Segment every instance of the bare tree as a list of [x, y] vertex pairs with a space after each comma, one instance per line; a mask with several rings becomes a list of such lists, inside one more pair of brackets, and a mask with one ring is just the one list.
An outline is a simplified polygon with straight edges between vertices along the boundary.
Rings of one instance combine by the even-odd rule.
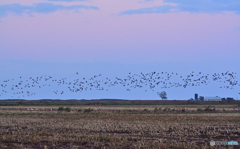
[[162, 93], [157, 92], [157, 93], [162, 99], [163, 101], [163, 99], [167, 99], [167, 93], [164, 91], [160, 92]]

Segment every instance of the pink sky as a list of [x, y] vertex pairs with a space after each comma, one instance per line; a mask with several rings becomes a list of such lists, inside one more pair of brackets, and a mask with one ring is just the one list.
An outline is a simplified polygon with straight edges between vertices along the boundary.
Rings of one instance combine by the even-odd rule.
[[[115, 60], [119, 61], [129, 59], [139, 61], [146, 56], [145, 61], [159, 60], [157, 58], [170, 59], [180, 59], [195, 56], [208, 59], [210, 55], [220, 56], [225, 55], [233, 56], [239, 53], [240, 42], [240, 31], [236, 29], [240, 26], [240, 16], [230, 12], [219, 14], [211, 14], [203, 13], [193, 14], [186, 12], [162, 14], [140, 14], [119, 16], [117, 13], [125, 10], [151, 6], [162, 3], [160, 2], [146, 2], [142, 3], [135, 1], [107, 1], [76, 2], [69, 3], [63, 2], [53, 2], [56, 4], [71, 5], [80, 4], [96, 6], [101, 10], [80, 10], [80, 14], [70, 10], [58, 11], [47, 14], [32, 13], [32, 17], [26, 14], [19, 16], [8, 15], [7, 17], [1, 18], [0, 29], [1, 33], [0, 37], [2, 50], [1, 51], [1, 58], [7, 59], [42, 60], [46, 60], [53, 59], [59, 61], [63, 59], [67, 61], [75, 60], [82, 56], [84, 60], [90, 61], [93, 59], [104, 60], [109, 59], [110, 61]], [[15, 1], [23, 5], [30, 5], [37, 2], [35, 1], [29, 2]], [[181, 53], [185, 53], [184, 55], [180, 56]], [[7, 0], [6, 3], [11, 3]]]

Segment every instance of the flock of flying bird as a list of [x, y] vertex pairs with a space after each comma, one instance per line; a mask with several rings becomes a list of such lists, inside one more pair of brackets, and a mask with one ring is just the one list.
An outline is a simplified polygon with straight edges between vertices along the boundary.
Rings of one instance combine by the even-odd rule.
[[[207, 85], [213, 82], [222, 82], [220, 88], [234, 89], [234, 86], [240, 86], [240, 85], [236, 79], [236, 73], [232, 72], [219, 73], [209, 74], [204, 74], [200, 72], [195, 73], [194, 71], [189, 74], [185, 76], [179, 75], [178, 73], [158, 72], [160, 73], [155, 72], [147, 73], [133, 74], [130, 72], [126, 78], [115, 77], [114, 79], [107, 78], [109, 77], [103, 78], [102, 74], [96, 75], [88, 79], [85, 77], [81, 79], [79, 78], [79, 74], [77, 71], [75, 75], [78, 78], [68, 82], [67, 78], [56, 79], [51, 76], [30, 77], [24, 80], [22, 76], [17, 80], [13, 79], [0, 81], [0, 97], [6, 94], [11, 94], [11, 97], [16, 96], [19, 98], [36, 95], [36, 93], [31, 91], [31, 88], [40, 89], [46, 86], [54, 88], [54, 89], [58, 86], [64, 86], [66, 90], [53, 90], [53, 94], [59, 94], [61, 95], [68, 91], [73, 92], [79, 92], [91, 90], [103, 90], [107, 91], [110, 87], [119, 85], [125, 87], [126, 91], [130, 91], [135, 88], [143, 88], [147, 93], [148, 89], [145, 88], [147, 87], [154, 92], [157, 87], [166, 88], [181, 87], [186, 88], [192, 86], [196, 86]], [[180, 80], [177, 83], [176, 80]]]

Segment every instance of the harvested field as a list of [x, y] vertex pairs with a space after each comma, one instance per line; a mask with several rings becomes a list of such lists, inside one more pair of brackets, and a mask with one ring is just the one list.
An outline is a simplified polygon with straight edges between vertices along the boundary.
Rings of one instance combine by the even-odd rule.
[[[238, 107], [230, 106], [215, 106], [215, 111], [204, 111], [209, 106], [179, 106], [175, 105], [171, 106], [146, 106], [69, 106], [70, 112], [65, 111], [65, 106], [61, 111], [58, 106], [48, 107], [26, 107], [24, 106], [0, 107], [0, 148], [46, 148], [50, 149], [55, 148], [132, 148], [210, 148], [239, 148], [239, 146], [210, 146], [210, 140], [221, 141], [236, 141], [240, 142], [240, 112], [234, 111]], [[230, 111], [222, 111], [223, 108]], [[202, 108], [203, 111], [196, 110]], [[181, 111], [184, 107], [185, 111]]]

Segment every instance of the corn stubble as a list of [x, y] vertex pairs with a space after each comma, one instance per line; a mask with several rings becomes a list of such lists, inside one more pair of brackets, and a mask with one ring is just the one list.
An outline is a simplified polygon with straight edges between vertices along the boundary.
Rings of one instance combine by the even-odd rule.
[[[240, 113], [197, 113], [193, 114], [179, 113], [156, 113], [151, 107], [147, 113], [141, 112], [133, 114], [127, 113], [124, 106], [118, 109], [114, 108], [116, 112], [107, 110], [105, 111], [103, 106], [102, 111], [78, 112], [77, 110], [69, 112], [49, 111], [39, 112], [41, 111], [31, 112], [13, 110], [18, 107], [12, 107], [10, 111], [0, 110], [0, 148], [39, 148], [43, 149], [62, 148], [130, 148], [164, 148], [168, 149], [173, 148], [220, 148], [220, 146], [212, 146], [208, 143], [212, 140], [219, 141], [230, 141], [232, 140], [240, 142], [240, 126]], [[239, 146], [221, 146], [224, 148], [236, 148]]]

